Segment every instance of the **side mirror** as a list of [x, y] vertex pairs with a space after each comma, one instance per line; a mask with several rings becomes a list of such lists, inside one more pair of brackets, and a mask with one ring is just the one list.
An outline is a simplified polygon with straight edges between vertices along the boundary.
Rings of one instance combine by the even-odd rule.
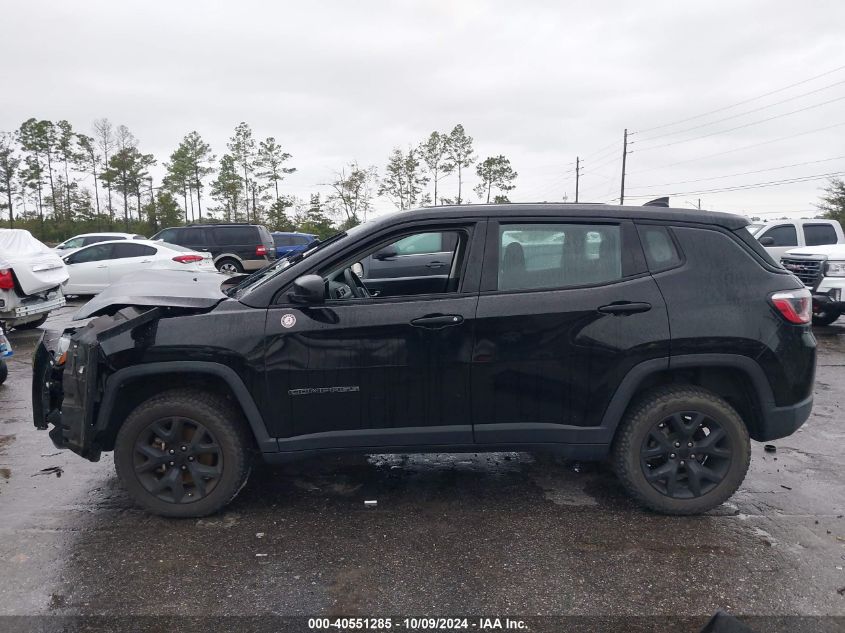
[[774, 238], [770, 236], [761, 237], [759, 241], [762, 246], [766, 247], [767, 246], [774, 246], [775, 242]]
[[297, 303], [312, 304], [320, 304], [324, 302], [326, 297], [325, 286], [325, 281], [319, 275], [309, 274], [297, 278], [293, 283], [292, 291], [288, 295], [290, 300]]
[[390, 245], [383, 248], [374, 253], [372, 257], [377, 260], [382, 261], [398, 256], [398, 252], [394, 246]]

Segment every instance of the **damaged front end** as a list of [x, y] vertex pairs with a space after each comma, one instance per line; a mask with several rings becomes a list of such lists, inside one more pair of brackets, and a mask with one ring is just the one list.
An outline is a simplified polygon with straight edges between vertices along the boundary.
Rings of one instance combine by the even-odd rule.
[[49, 435], [56, 447], [68, 449], [91, 461], [98, 461], [104, 446], [105, 425], [98, 422], [98, 415], [107, 379], [115, 370], [110, 361], [116, 352], [144, 346], [150, 335], [149, 327], [161, 316], [161, 308], [146, 308], [128, 307], [113, 314], [92, 319], [86, 326], [68, 328], [61, 332], [44, 332], [33, 355], [32, 400], [35, 427], [44, 431], [52, 426]]

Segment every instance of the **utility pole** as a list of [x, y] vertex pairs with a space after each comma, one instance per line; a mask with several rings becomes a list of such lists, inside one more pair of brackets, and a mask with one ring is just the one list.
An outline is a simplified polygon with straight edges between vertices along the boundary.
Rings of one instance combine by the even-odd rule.
[[621, 178], [620, 205], [624, 204], [625, 185], [626, 167], [626, 163], [628, 139], [628, 133], [627, 128], [624, 130], [623, 145], [622, 167]]
[[580, 157], [576, 156], [576, 175], [575, 202], [578, 203], [579, 201], [579, 190], [580, 168]]

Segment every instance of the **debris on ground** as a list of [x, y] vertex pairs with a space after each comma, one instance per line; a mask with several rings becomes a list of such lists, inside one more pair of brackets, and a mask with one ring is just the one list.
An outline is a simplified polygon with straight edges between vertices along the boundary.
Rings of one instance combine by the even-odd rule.
[[364, 503], [365, 507], [376, 507], [378, 502], [376, 501], [378, 500], [365, 500]]
[[766, 444], [764, 447], [765, 452], [774, 453], [777, 451], [777, 447], [775, 445], [771, 444]]
[[36, 473], [31, 476], [47, 475], [54, 474], [58, 477], [61, 477], [63, 473], [63, 469], [59, 466], [54, 466], [42, 469], [37, 473]]
[[784, 485], [781, 484], [781, 487], [787, 490], [792, 490], [792, 488], [788, 486]]

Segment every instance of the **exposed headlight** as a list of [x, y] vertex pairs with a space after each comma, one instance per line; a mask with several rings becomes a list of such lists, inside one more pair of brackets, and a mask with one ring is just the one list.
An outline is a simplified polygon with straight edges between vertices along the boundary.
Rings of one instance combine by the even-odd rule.
[[845, 277], [845, 261], [828, 261], [826, 268], [826, 276]]

